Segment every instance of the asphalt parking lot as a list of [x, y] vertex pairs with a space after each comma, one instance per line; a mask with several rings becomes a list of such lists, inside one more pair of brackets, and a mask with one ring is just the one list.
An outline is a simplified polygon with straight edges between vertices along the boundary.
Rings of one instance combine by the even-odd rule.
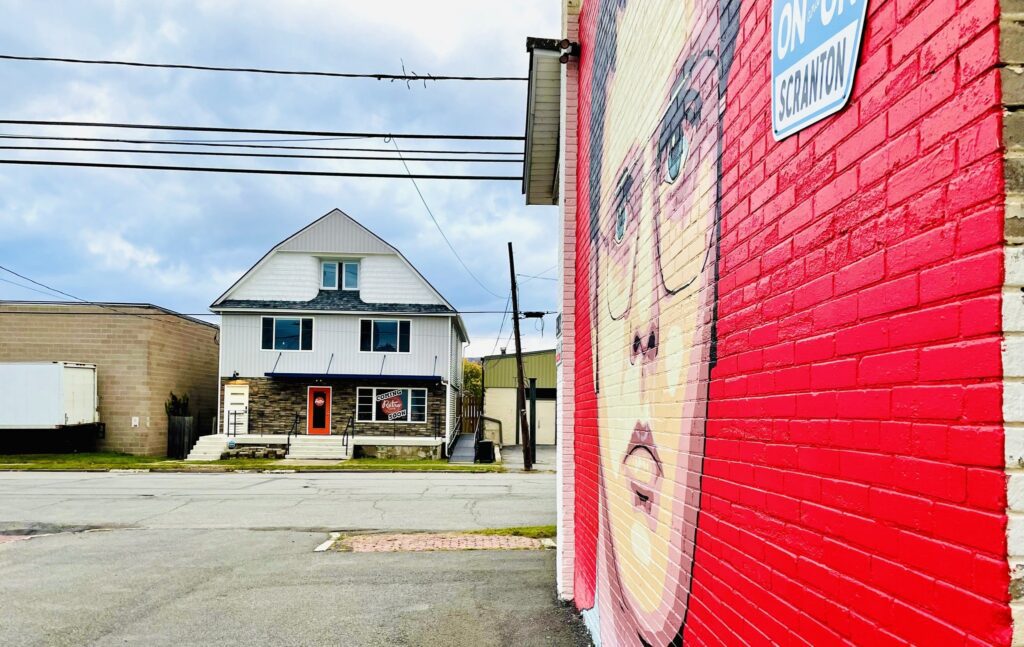
[[547, 645], [587, 644], [572, 614], [554, 599], [554, 551], [536, 550], [374, 554], [314, 551], [327, 537], [327, 530], [444, 530], [551, 523], [554, 517], [553, 476], [513, 474], [453, 475], [429, 474], [215, 474], [4, 474], [0, 474], [0, 533], [36, 532], [46, 535], [0, 543], [0, 644], [39, 645]]

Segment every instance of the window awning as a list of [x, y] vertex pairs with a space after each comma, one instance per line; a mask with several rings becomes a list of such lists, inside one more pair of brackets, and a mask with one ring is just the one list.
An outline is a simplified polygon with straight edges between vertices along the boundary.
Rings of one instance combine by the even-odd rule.
[[523, 192], [527, 205], [554, 205], [558, 203], [559, 149], [561, 93], [561, 52], [557, 39], [527, 38], [527, 44], [530, 60], [527, 105], [525, 152], [523, 178]]
[[310, 373], [266, 372], [264, 376], [273, 379], [332, 380], [356, 380], [380, 382], [386, 381], [391, 382], [427, 382], [440, 383], [443, 379], [439, 376], [408, 375], [349, 374]]

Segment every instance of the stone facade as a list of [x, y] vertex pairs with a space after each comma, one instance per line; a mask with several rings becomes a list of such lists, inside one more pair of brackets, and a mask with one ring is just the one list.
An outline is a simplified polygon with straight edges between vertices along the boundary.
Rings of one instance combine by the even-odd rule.
[[369, 436], [404, 436], [431, 437], [444, 434], [445, 405], [445, 387], [439, 382], [433, 384], [411, 383], [386, 383], [344, 379], [318, 379], [314, 380], [255, 378], [222, 378], [222, 386], [229, 384], [245, 384], [249, 386], [249, 434], [286, 434], [293, 426], [296, 414], [299, 416], [298, 433], [306, 433], [306, 420], [308, 407], [307, 390], [310, 386], [331, 387], [331, 434], [341, 434], [349, 419], [355, 416], [357, 387], [427, 388], [426, 423], [396, 423], [355, 421], [355, 434]]
[[441, 458], [441, 445], [425, 446], [379, 445], [357, 445], [355, 449], [354, 458], [373, 458], [403, 460], [429, 459], [436, 460]]
[[106, 424], [106, 437], [99, 444], [99, 449], [143, 455], [162, 455], [166, 454], [167, 420], [164, 406], [170, 392], [189, 395], [193, 415], [201, 433], [209, 432], [217, 408], [218, 330], [216, 326], [145, 304], [112, 304], [106, 307], [73, 303], [28, 303], [6, 302], [0, 306], [0, 362], [69, 361], [97, 364], [100, 421]]

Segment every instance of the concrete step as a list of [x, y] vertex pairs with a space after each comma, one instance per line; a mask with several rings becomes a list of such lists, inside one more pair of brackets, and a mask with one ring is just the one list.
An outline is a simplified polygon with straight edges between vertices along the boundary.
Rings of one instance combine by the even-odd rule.
[[186, 458], [187, 461], [206, 461], [219, 460], [222, 454], [227, 448], [227, 438], [223, 435], [215, 434], [200, 437]]
[[293, 459], [322, 459], [345, 460], [351, 458], [352, 447], [351, 438], [346, 446], [345, 439], [339, 436], [301, 436], [292, 438], [291, 446], [286, 458]]

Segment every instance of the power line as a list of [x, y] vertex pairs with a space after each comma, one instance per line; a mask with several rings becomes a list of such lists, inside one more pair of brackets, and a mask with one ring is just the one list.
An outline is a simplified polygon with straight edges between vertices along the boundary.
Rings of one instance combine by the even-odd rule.
[[505, 308], [503, 312], [503, 316], [501, 321], [497, 335], [495, 339], [495, 343], [492, 349], [491, 354], [493, 355], [495, 350], [496, 350], [501, 337], [502, 332], [505, 321], [509, 313], [509, 306], [511, 298], [511, 291], [510, 291], [506, 301]]
[[[23, 310], [0, 310], [0, 315], [12, 314], [19, 315], [83, 315], [106, 316], [135, 316], [146, 317], [169, 316], [189, 316], [193, 317], [204, 316], [224, 316], [214, 312], [183, 313], [177, 312], [154, 312], [143, 315], [115, 310], [107, 312], [83, 311], [45, 311]], [[417, 311], [401, 312], [388, 312], [387, 315], [443, 315], [447, 314], [468, 315], [489, 315], [498, 314], [502, 312], [498, 310], [468, 310], [466, 311], [444, 311], [436, 313], [425, 313]], [[0, 305], [7, 303], [19, 303], [25, 305], [57, 305], [67, 303], [62, 301], [45, 301], [24, 303], [19, 301], [0, 300]], [[71, 297], [85, 305], [92, 305], [98, 307], [112, 309], [110, 305], [99, 302], [88, 301]], [[550, 315], [556, 313], [544, 310], [543, 314]], [[323, 311], [324, 314], [332, 314], [332, 311]], [[20, 285], [9, 281], [5, 281], [16, 285]], [[125, 307], [133, 304], [124, 304]]]
[[[14, 146], [0, 145], [0, 150], [114, 153], [229, 157], [308, 159], [341, 160], [359, 160], [397, 162], [398, 158], [360, 155], [322, 155], [287, 153], [252, 153], [188, 150], [159, 150], [132, 148], [119, 148], [56, 146]], [[509, 159], [476, 158], [421, 157], [409, 158], [409, 161], [436, 162], [485, 163], [508, 163], [521, 164], [521, 160]]]
[[404, 133], [343, 132], [270, 129], [253, 129], [222, 127], [169, 125], [163, 124], [133, 124], [101, 122], [58, 121], [36, 120], [17, 120], [1, 119], [0, 124], [47, 126], [80, 127], [156, 130], [199, 132], [249, 133], [258, 134], [311, 136], [316, 137], [344, 137], [375, 138], [387, 140], [398, 139], [460, 140], [471, 140], [524, 141], [525, 136], [503, 135], [427, 134], [417, 133]]
[[51, 292], [45, 292], [41, 290], [7, 279], [0, 277], [0, 281], [13, 285], [20, 288], [38, 293], [48, 297], [52, 297], [57, 296]]
[[[314, 138], [280, 139], [228, 140], [178, 140], [103, 138], [0, 134], [0, 139], [23, 140], [66, 141], [165, 145], [265, 149], [328, 151], [372, 152], [391, 153], [391, 148], [339, 147], [279, 145], [265, 145], [237, 142], [281, 142], [304, 141], [330, 141], [340, 139], [357, 139], [355, 138]], [[523, 156], [523, 151], [459, 150], [429, 149], [411, 149], [403, 148], [401, 152], [423, 154], [478, 155], [517, 156], [519, 162]]]
[[355, 172], [339, 172], [237, 168], [204, 167], [160, 165], [126, 164], [91, 162], [78, 162], [47, 160], [22, 160], [2, 159], [0, 164], [19, 165], [106, 168], [195, 172], [274, 175], [336, 177], [391, 178], [404, 178], [462, 180], [522, 181], [521, 176], [463, 175], [439, 174], [418, 174]]
[[89, 305], [97, 306], [111, 310], [116, 313], [124, 315], [136, 316], [141, 318], [148, 319], [147, 316], [135, 313], [126, 313], [115, 309], [101, 303], [89, 301], [47, 285], [0, 265], [0, 270], [6, 271], [10, 274], [43, 288], [49, 291]]
[[[522, 277], [527, 277], [528, 280], [535, 280], [533, 279], [541, 280], [555, 281], [559, 280], [555, 277], [547, 277], [536, 275], [532, 275], [517, 273], [517, 276]], [[0, 150], [5, 147], [0, 146]], [[523, 281], [524, 283], [528, 281]]]
[[529, 77], [487, 76], [417, 74], [413, 72], [408, 74], [358, 73], [319, 71], [305, 71], [259, 68], [177, 64], [149, 63], [129, 61], [11, 55], [0, 55], [0, 59], [33, 62], [45, 62], [151, 68], [265, 74], [276, 75], [309, 76], [397, 81], [527, 81]]
[[500, 299], [500, 295], [494, 292], [490, 289], [477, 277], [463, 260], [444, 232], [425, 199], [409, 167], [397, 146], [397, 142], [392, 140], [396, 147], [396, 151], [406, 170], [407, 174], [427, 212], [444, 240], [454, 255], [465, 270], [483, 290]]

